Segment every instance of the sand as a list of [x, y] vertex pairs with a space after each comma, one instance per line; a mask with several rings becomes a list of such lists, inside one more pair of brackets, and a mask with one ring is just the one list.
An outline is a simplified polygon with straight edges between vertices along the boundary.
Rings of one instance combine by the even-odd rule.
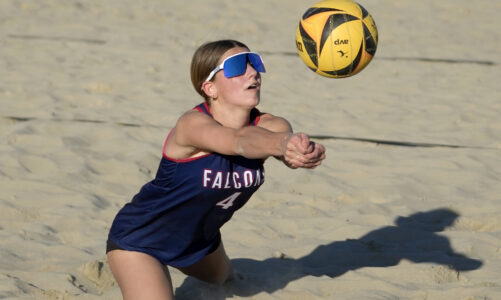
[[500, 1], [443, 0], [401, 1], [390, 0], [362, 2], [378, 24], [380, 41], [375, 59], [362, 73], [347, 79], [326, 79], [308, 70], [295, 53], [294, 35], [299, 18], [312, 2], [295, 0], [216, 1], [212, 0], [173, 1], [147, 0], [72, 1], [56, 0], [2, 0], [0, 8], [0, 296], [6, 299], [121, 299], [120, 292], [111, 275], [104, 255], [105, 239], [115, 213], [156, 173], [164, 138], [180, 114], [201, 102], [189, 81], [189, 65], [192, 53], [201, 42], [223, 38], [238, 38], [263, 55], [268, 71], [263, 77], [262, 102], [258, 108], [289, 119], [296, 131], [309, 133], [326, 146], [328, 156], [323, 165], [315, 170], [290, 170], [272, 158], [266, 164], [266, 183], [222, 230], [225, 246], [241, 278], [229, 285], [218, 287], [203, 283], [171, 269], [177, 299], [501, 299], [501, 136], [500, 39]]

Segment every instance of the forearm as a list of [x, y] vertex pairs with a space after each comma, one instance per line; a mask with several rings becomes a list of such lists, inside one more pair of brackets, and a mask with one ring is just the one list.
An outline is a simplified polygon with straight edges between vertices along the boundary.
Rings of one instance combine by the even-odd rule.
[[266, 158], [270, 156], [283, 156], [285, 152], [287, 143], [291, 135], [289, 132], [273, 132], [263, 128], [255, 126], [247, 126], [237, 131], [236, 135], [237, 139], [236, 148], [236, 152], [240, 155], [249, 158]]

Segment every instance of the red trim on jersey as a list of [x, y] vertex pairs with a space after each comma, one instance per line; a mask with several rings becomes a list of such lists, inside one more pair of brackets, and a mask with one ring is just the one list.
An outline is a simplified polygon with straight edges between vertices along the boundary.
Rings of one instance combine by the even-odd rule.
[[258, 126], [257, 125], [259, 122], [261, 115], [261, 113], [260, 113], [256, 116], [254, 126]]
[[203, 155], [195, 157], [191, 157], [182, 159], [177, 159], [170, 157], [165, 154], [166, 145], [169, 138], [174, 129], [175, 128], [171, 129], [164, 143], [163, 149], [162, 151], [163, 157], [169, 160], [180, 163], [184, 162], [188, 162], [208, 156], [212, 154], [213, 153], [210, 153]]
[[208, 156], [212, 155], [212, 153], [209, 153], [207, 154], [195, 157], [186, 158], [182, 159], [176, 159], [169, 157], [164, 154], [164, 158], [165, 158], [171, 161], [178, 163], [182, 163], [194, 161]]
[[207, 102], [204, 102], [204, 106], [211, 117], [213, 117], [211, 112], [210, 111], [210, 107], [209, 107]]
[[162, 153], [164, 157], [167, 157], [165, 153], [166, 145], [169, 138], [171, 134], [174, 129], [173, 127], [169, 132], [169, 133], [164, 142], [163, 149], [162, 148]]
[[[212, 117], [212, 114], [210, 113], [210, 109], [207, 103], [208, 102], [205, 102], [203, 103], [205, 108], [211, 117]], [[200, 112], [205, 113], [205, 111], [197, 105], [197, 106], [194, 107], [194, 109], [198, 110]]]
[[[261, 113], [257, 108], [253, 108], [251, 111], [251, 118], [254, 112], [258, 113], [254, 120], [251, 119], [249, 123], [250, 124], [255, 123], [252, 125], [256, 126], [258, 123], [260, 119]], [[204, 107], [210, 116], [213, 117], [212, 112], [211, 114], [210, 108], [207, 103], [208, 102], [205, 102], [203, 103]], [[206, 113], [204, 110], [197, 105], [197, 106], [193, 108], [199, 111], [199, 112]]]
[[[170, 157], [165, 154], [165, 150], [167, 142], [174, 128], [172, 128], [169, 132], [168, 136], [165, 140], [162, 152], [164, 158], [165, 158], [172, 161], [181, 163], [184, 162], [188, 162], [193, 161], [210, 155], [213, 153], [208, 153], [204, 155], [193, 157], [186, 158], [182, 159], [177, 159]], [[254, 126], [258, 126], [257, 125], [260, 119], [261, 114], [258, 110], [254, 108], [258, 113], [254, 120]], [[210, 111], [210, 109], [206, 101], [203, 104], [205, 108], [211, 117], [213, 117]], [[206, 113], [203, 109], [198, 106], [194, 107], [194, 109], [198, 110], [199, 112]], [[250, 120], [251, 125], [253, 120]]]

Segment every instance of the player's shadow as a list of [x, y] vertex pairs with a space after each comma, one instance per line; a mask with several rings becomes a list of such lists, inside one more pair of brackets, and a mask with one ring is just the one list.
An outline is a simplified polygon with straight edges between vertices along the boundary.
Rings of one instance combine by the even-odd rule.
[[223, 286], [214, 286], [188, 277], [176, 291], [176, 299], [224, 299], [233, 295], [244, 296], [250, 296], [263, 292], [272, 293], [285, 287], [288, 283], [306, 276], [327, 276], [334, 278], [352, 270], [365, 267], [388, 267], [397, 265], [403, 258], [418, 263], [426, 262], [443, 265], [457, 271], [468, 271], [477, 269], [482, 265], [481, 261], [467, 257], [459, 253], [455, 253], [446, 237], [436, 234], [452, 224], [459, 215], [450, 209], [443, 208], [425, 212], [421, 212], [405, 217], [398, 217], [395, 221], [396, 226], [388, 226], [372, 231], [357, 239], [348, 239], [344, 241], [335, 241], [329, 244], [319, 246], [309, 254], [297, 259], [289, 258], [269, 258], [262, 261], [242, 258], [232, 259], [236, 271], [242, 277]]

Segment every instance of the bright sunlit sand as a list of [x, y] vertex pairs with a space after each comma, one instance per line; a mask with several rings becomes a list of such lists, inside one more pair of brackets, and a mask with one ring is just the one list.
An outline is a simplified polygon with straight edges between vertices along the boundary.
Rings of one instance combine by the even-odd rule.
[[300, 16], [314, 2], [265, 0], [247, 1], [141, 1], [133, 0], [87, 1], [34, 1], [2, 0], [0, 8], [0, 299], [122, 299], [106, 262], [105, 243], [114, 214], [155, 174], [165, 137], [179, 115], [202, 101], [192, 88], [189, 76], [189, 64], [195, 48], [205, 41], [226, 38], [238, 39], [262, 55], [268, 72], [264, 75], [260, 109], [289, 119], [295, 129], [312, 135], [327, 147], [327, 160], [316, 170], [290, 170], [273, 158], [266, 162], [266, 183], [222, 230], [224, 244], [240, 278], [222, 287], [208, 285], [170, 269], [177, 299], [415, 299], [464, 300], [501, 299], [501, 133], [500, 2], [456, 0], [432, 1], [360, 1], [373, 17], [379, 29], [379, 46], [375, 57], [367, 68], [351, 79], [326, 79], [310, 71], [296, 54], [294, 35]]

